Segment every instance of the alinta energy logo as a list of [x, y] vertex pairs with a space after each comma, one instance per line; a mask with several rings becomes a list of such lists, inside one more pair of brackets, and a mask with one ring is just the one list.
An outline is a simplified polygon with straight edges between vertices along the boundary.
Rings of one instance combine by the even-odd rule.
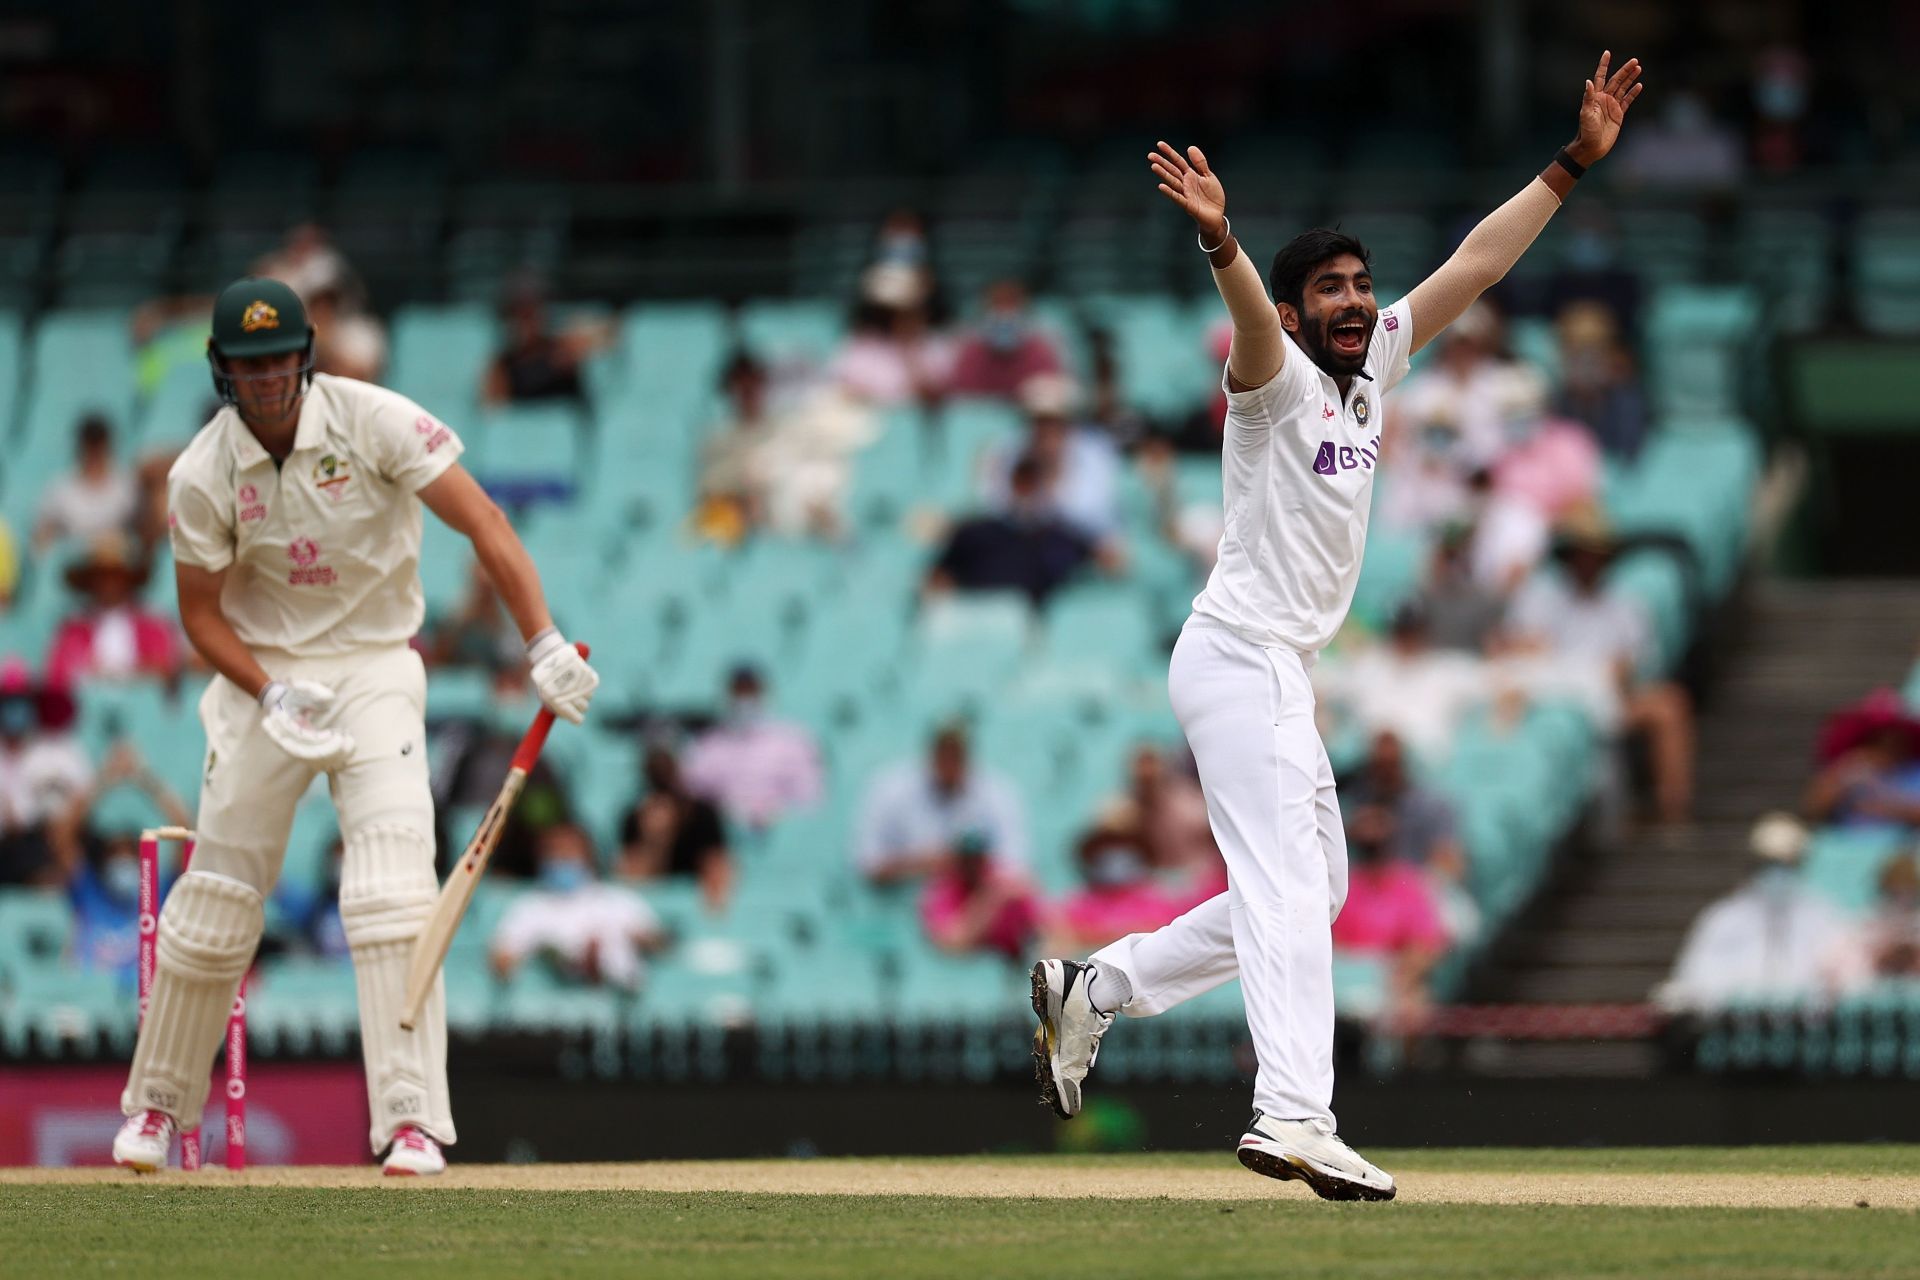
[[310, 538], [300, 536], [287, 546], [287, 554], [294, 566], [288, 577], [289, 584], [297, 586], [304, 585], [331, 586], [337, 581], [336, 571], [331, 567], [317, 563], [321, 554], [318, 544]]

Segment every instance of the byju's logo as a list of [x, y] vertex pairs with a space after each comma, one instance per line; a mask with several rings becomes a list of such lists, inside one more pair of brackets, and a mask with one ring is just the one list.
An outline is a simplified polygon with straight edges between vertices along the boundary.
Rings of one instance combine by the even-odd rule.
[[1327, 476], [1357, 469], [1372, 470], [1378, 460], [1379, 440], [1377, 436], [1358, 448], [1344, 445], [1336, 447], [1332, 442], [1324, 442], [1319, 446], [1313, 466], [1314, 473]]

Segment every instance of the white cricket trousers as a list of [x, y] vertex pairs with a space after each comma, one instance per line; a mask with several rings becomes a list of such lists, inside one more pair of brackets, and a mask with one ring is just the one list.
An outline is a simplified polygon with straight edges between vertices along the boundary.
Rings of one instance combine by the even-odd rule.
[[1334, 1018], [1331, 927], [1347, 892], [1347, 853], [1331, 765], [1314, 723], [1314, 697], [1304, 656], [1290, 649], [1259, 646], [1198, 618], [1188, 622], [1172, 653], [1169, 678], [1171, 704], [1196, 759], [1212, 829], [1228, 869], [1229, 889], [1158, 930], [1122, 938], [1093, 957], [1126, 973], [1134, 992], [1122, 1012], [1149, 1017], [1240, 976], [1258, 1065], [1254, 1106], [1272, 1118], [1332, 1121]]

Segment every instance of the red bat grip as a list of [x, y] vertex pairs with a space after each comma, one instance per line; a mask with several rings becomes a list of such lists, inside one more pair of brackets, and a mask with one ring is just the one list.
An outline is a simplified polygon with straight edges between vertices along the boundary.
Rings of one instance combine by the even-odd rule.
[[[520, 743], [511, 761], [511, 768], [524, 773], [530, 772], [542, 749], [555, 720], [555, 715], [551, 710], [543, 707]], [[590, 649], [586, 642], [575, 643], [575, 648], [583, 659], [589, 657]]]

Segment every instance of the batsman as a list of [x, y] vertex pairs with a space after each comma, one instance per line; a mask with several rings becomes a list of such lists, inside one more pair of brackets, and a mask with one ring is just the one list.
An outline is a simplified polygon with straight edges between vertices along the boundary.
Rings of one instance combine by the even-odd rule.
[[410, 949], [435, 903], [433, 816], [425, 748], [425, 671], [410, 643], [425, 615], [418, 571], [424, 505], [468, 540], [523, 636], [538, 697], [558, 716], [580, 723], [599, 679], [553, 625], [536, 568], [505, 516], [458, 461], [463, 445], [451, 429], [405, 397], [367, 383], [313, 372], [314, 333], [298, 295], [278, 280], [246, 277], [223, 289], [215, 303], [207, 357], [222, 405], [169, 471], [169, 519], [182, 629], [216, 674], [198, 705], [206, 740], [194, 859], [161, 910], [153, 991], [121, 1102], [127, 1120], [112, 1145], [115, 1162], [146, 1173], [164, 1166], [176, 1131], [198, 1125], [230, 1005], [255, 952], [299, 799], [316, 774], [326, 774], [344, 844], [339, 908], [355, 971], [371, 1123], [370, 1144], [388, 1174], [438, 1174], [456, 1134], [447, 1081], [444, 995], [438, 984], [414, 1030], [399, 1030]]

